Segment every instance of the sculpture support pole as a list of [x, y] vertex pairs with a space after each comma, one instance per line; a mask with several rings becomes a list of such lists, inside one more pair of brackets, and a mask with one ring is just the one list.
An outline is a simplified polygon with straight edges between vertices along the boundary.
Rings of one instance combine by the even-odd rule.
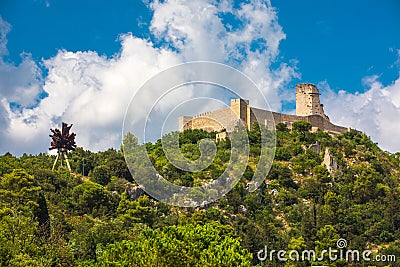
[[69, 161], [67, 155], [67, 151], [64, 149], [62, 149], [58, 151], [56, 158], [53, 164], [52, 171], [54, 171], [56, 164], [60, 156], [61, 166], [65, 166], [63, 164], [64, 159], [65, 159], [67, 166], [70, 172], [71, 172], [71, 169]]
[[58, 152], [55, 160], [53, 164], [52, 171], [54, 171], [54, 169], [59, 157], [59, 153]]
[[61, 152], [59, 152], [60, 154], [60, 158], [62, 168], [64, 165], [64, 152], [61, 148]]
[[67, 166], [70, 172], [71, 172], [71, 169], [67, 155], [67, 151], [64, 151], [65, 161], [66, 159]]

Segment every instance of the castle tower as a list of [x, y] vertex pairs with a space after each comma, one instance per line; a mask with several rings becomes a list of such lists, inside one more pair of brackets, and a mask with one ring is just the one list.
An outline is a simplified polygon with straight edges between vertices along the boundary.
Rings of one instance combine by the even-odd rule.
[[317, 115], [321, 116], [329, 121], [329, 117], [324, 113], [323, 106], [320, 102], [319, 96], [319, 92], [317, 88], [314, 84], [304, 83], [296, 85], [296, 116], [304, 116]]
[[249, 114], [250, 107], [249, 106], [249, 102], [248, 100], [240, 99], [231, 99], [230, 109], [241, 119], [245, 126], [249, 129], [250, 125], [249, 124], [250, 117]]

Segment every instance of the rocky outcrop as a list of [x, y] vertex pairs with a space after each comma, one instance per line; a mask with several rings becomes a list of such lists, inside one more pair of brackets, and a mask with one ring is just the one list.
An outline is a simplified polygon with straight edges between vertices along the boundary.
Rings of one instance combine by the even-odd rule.
[[340, 167], [338, 164], [336, 159], [332, 156], [329, 148], [327, 147], [325, 150], [324, 158], [322, 164], [323, 165], [326, 167], [331, 174], [337, 172], [342, 172]]

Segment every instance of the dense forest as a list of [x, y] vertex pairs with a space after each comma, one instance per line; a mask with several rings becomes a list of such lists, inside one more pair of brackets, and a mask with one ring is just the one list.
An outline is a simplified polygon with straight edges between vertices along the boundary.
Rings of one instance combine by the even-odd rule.
[[[296, 266], [324, 265], [335, 266], [400, 266], [400, 154], [383, 151], [366, 135], [353, 130], [336, 136], [320, 131], [311, 133], [311, 125], [300, 121], [290, 130], [283, 124], [276, 125], [276, 146], [275, 159], [264, 183], [255, 191], [250, 193], [246, 185], [252, 177], [260, 152], [260, 128], [257, 124], [248, 133], [250, 144], [250, 158], [242, 179], [230, 192], [218, 200], [203, 207], [189, 208], [171, 206], [157, 201], [143, 191], [134, 181], [124, 159], [123, 147], [96, 153], [80, 148], [68, 153], [72, 171], [60, 166], [54, 171], [50, 171], [55, 157], [48, 154], [14, 156], [8, 153], [0, 157], [0, 266]], [[150, 159], [159, 174], [177, 185], [195, 186], [220, 176], [230, 159], [230, 140], [216, 142], [216, 157], [210, 166], [200, 172], [184, 172], [170, 163], [164, 153], [161, 141], [145, 144]], [[258, 252], [266, 247], [271, 250], [314, 250], [318, 254], [329, 247], [336, 248], [339, 237], [347, 240], [346, 249], [371, 250], [374, 255], [396, 255], [397, 262], [377, 262], [321, 259], [298, 261], [286, 260], [260, 260]], [[197, 130], [188, 130], [179, 134], [180, 149], [189, 160], [200, 158], [199, 141], [205, 138], [215, 139], [216, 134]], [[329, 170], [322, 164], [326, 147], [330, 150], [339, 167], [337, 171]], [[139, 145], [133, 134], [126, 134], [124, 144]], [[321, 152], [309, 148], [317, 142]]]

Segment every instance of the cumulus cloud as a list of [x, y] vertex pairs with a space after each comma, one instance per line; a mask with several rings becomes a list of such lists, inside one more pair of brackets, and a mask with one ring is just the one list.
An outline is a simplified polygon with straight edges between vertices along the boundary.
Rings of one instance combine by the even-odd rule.
[[336, 93], [330, 89], [329, 85], [325, 82], [318, 84], [322, 92], [322, 100], [324, 104], [325, 111], [329, 114], [334, 123], [360, 130], [366, 133], [385, 150], [392, 152], [400, 151], [400, 124], [400, 76], [392, 84], [385, 86], [378, 80], [378, 76], [365, 77], [363, 81], [367, 89], [365, 92], [352, 94], [342, 90]]
[[[242, 5], [238, 8], [233, 8], [232, 3], [227, 1], [217, 4], [213, 1], [189, 1], [179, 0], [161, 3], [157, 0], [150, 5], [154, 10], [154, 15], [151, 25], [151, 29], [155, 37], [166, 42], [170, 46], [177, 51], [184, 61], [201, 60], [207, 60], [226, 63], [242, 71], [251, 78], [264, 93], [270, 102], [271, 107], [275, 110], [281, 109], [281, 95], [285, 92], [279, 92], [278, 88], [283, 90], [285, 84], [294, 77], [298, 77], [293, 64], [282, 63], [278, 68], [272, 69], [271, 65], [279, 54], [279, 44], [286, 36], [278, 22], [278, 17], [276, 12], [269, 2], [256, 0]], [[256, 100], [253, 104], [257, 105]]]
[[[0, 151], [4, 151], [7, 145], [12, 152], [12, 144], [9, 139], [12, 128], [15, 124], [14, 118], [22, 114], [23, 110], [34, 106], [39, 100], [39, 95], [41, 92], [41, 80], [42, 78], [40, 70], [31, 58], [29, 54], [21, 54], [22, 59], [20, 64], [18, 65], [4, 61], [4, 57], [8, 55], [7, 44], [7, 35], [11, 29], [11, 25], [6, 22], [0, 17], [0, 125], [2, 129], [0, 132]], [[25, 142], [25, 138], [19, 140], [20, 144]], [[29, 124], [29, 122], [25, 120], [24, 124]]]
[[[45, 152], [49, 144], [49, 128], [59, 127], [62, 120], [74, 124], [73, 131], [78, 134], [77, 143], [87, 149], [102, 150], [112, 147], [119, 147], [124, 113], [133, 94], [145, 81], [157, 73], [171, 66], [192, 60], [207, 60], [225, 63], [242, 71], [252, 79], [267, 97], [273, 110], [281, 110], [281, 100], [293, 100], [292, 88], [285, 90], [285, 85], [294, 78], [298, 78], [294, 62], [283, 62], [275, 68], [279, 54], [279, 44], [286, 37], [278, 21], [277, 13], [268, 1], [253, 0], [236, 7], [232, 1], [217, 1], [207, 0], [191, 1], [178, 0], [174, 1], [151, 1], [148, 5], [153, 12], [153, 17], [149, 25], [153, 41], [136, 37], [128, 33], [121, 33], [120, 39], [121, 47], [120, 52], [110, 58], [99, 55], [96, 51], [84, 51], [72, 52], [60, 49], [55, 57], [45, 59], [39, 63], [34, 62], [29, 54], [21, 54], [22, 60], [18, 65], [4, 60], [7, 53], [7, 35], [12, 29], [11, 25], [0, 18], [0, 153], [11, 152], [15, 154]], [[325, 105], [325, 110], [334, 123], [364, 131], [384, 148], [390, 151], [400, 151], [400, 123], [400, 77], [391, 84], [386, 86], [379, 82], [379, 77], [371, 76], [364, 79], [366, 91], [362, 93], [334, 92], [325, 81], [318, 85], [322, 93], [322, 101]], [[158, 108], [166, 110], [180, 99], [172, 93]], [[145, 119], [142, 107], [137, 105], [137, 119]], [[37, 64], [42, 64], [48, 74], [44, 78]], [[205, 105], [197, 108], [196, 112], [201, 112], [210, 108]], [[189, 87], [188, 95], [193, 93], [194, 87]], [[252, 105], [257, 106], [257, 100], [252, 100]], [[394, 65], [398, 65], [400, 58]]]
[[[112, 147], [119, 147], [124, 112], [133, 94], [148, 78], [169, 67], [184, 62], [196, 60], [207, 60], [225, 63], [242, 71], [252, 79], [267, 97], [273, 110], [281, 110], [281, 100], [293, 100], [292, 88], [285, 90], [285, 85], [294, 78], [298, 78], [294, 62], [283, 62], [275, 68], [279, 54], [279, 44], [286, 37], [278, 21], [277, 13], [268, 1], [253, 0], [236, 7], [232, 1], [217, 1], [207, 0], [191, 1], [178, 0], [174, 1], [152, 1], [147, 4], [153, 12], [153, 17], [149, 25], [153, 41], [136, 37], [128, 33], [121, 33], [120, 39], [121, 47], [120, 52], [110, 58], [101, 56], [95, 51], [84, 51], [72, 52], [60, 49], [55, 57], [45, 59], [39, 63], [34, 62], [29, 54], [21, 54], [22, 60], [18, 65], [4, 60], [7, 53], [7, 35], [12, 29], [11, 25], [0, 18], [0, 153], [11, 152], [15, 154], [45, 152], [49, 144], [49, 128], [59, 127], [62, 120], [74, 124], [73, 131], [78, 134], [77, 143], [87, 149], [102, 150]], [[379, 82], [379, 77], [371, 76], [364, 79], [366, 91], [362, 93], [334, 92], [325, 81], [318, 85], [322, 93], [322, 101], [325, 105], [325, 110], [334, 123], [364, 131], [384, 148], [390, 151], [400, 151], [400, 123], [400, 77], [391, 84], [386, 86]], [[166, 111], [179, 100], [179, 96], [172, 94], [159, 108]], [[189, 109], [193, 112], [201, 112], [210, 109], [205, 105]], [[137, 105], [137, 119], [145, 119], [142, 107]], [[37, 64], [41, 64], [48, 74], [44, 78]], [[194, 87], [189, 88], [188, 94], [193, 93]], [[257, 100], [252, 100], [252, 105], [257, 105]], [[398, 65], [400, 58], [394, 65]]]
[[[58, 127], [62, 121], [74, 123], [73, 131], [79, 135], [78, 144], [88, 149], [101, 150], [113, 147], [118, 147], [121, 139], [121, 128], [125, 110], [133, 93], [145, 80], [168, 66], [177, 62], [172, 52], [161, 49], [154, 49], [149, 42], [125, 34], [121, 39], [122, 48], [120, 54], [111, 59], [101, 56], [92, 51], [72, 53], [61, 49], [55, 57], [42, 62], [49, 71], [42, 89], [49, 95], [33, 108], [27, 108], [20, 112], [14, 112], [8, 107], [11, 124], [8, 129], [10, 142], [4, 143], [8, 150], [13, 150], [17, 153], [28, 151], [43, 151], [48, 145], [48, 133], [50, 127]], [[18, 140], [24, 140], [18, 148]]]
[[[255, 81], [268, 98], [273, 109], [280, 110], [284, 85], [297, 75], [293, 64], [283, 63], [275, 69], [271, 67], [279, 55], [279, 43], [286, 37], [278, 22], [277, 13], [268, 1], [254, 0], [235, 8], [232, 1], [219, 2], [210, 0], [192, 1], [175, 0], [177, 1], [151, 1], [148, 6], [154, 11], [150, 27], [153, 42], [124, 33], [120, 36], [121, 48], [119, 53], [110, 58], [100, 56], [94, 51], [84, 51], [72, 52], [61, 49], [56, 56], [43, 60], [42, 64], [49, 72], [43, 78], [37, 65], [28, 55], [24, 55], [20, 66], [0, 61], [1, 104], [0, 108], [2, 141], [0, 145], [0, 152], [9, 151], [16, 154], [45, 152], [49, 142], [48, 133], [50, 127], [59, 127], [62, 120], [75, 124], [73, 130], [78, 133], [77, 144], [87, 149], [100, 150], [119, 146], [124, 113], [130, 99], [137, 89], [151, 76], [168, 67], [184, 62], [195, 60], [209, 60], [228, 64], [241, 70]], [[11, 29], [10, 25], [0, 19], [0, 56], [4, 56], [7, 52], [6, 46], [7, 42], [6, 35]], [[138, 106], [138, 117], [144, 117]], [[46, 97], [39, 97], [44, 93]]]

